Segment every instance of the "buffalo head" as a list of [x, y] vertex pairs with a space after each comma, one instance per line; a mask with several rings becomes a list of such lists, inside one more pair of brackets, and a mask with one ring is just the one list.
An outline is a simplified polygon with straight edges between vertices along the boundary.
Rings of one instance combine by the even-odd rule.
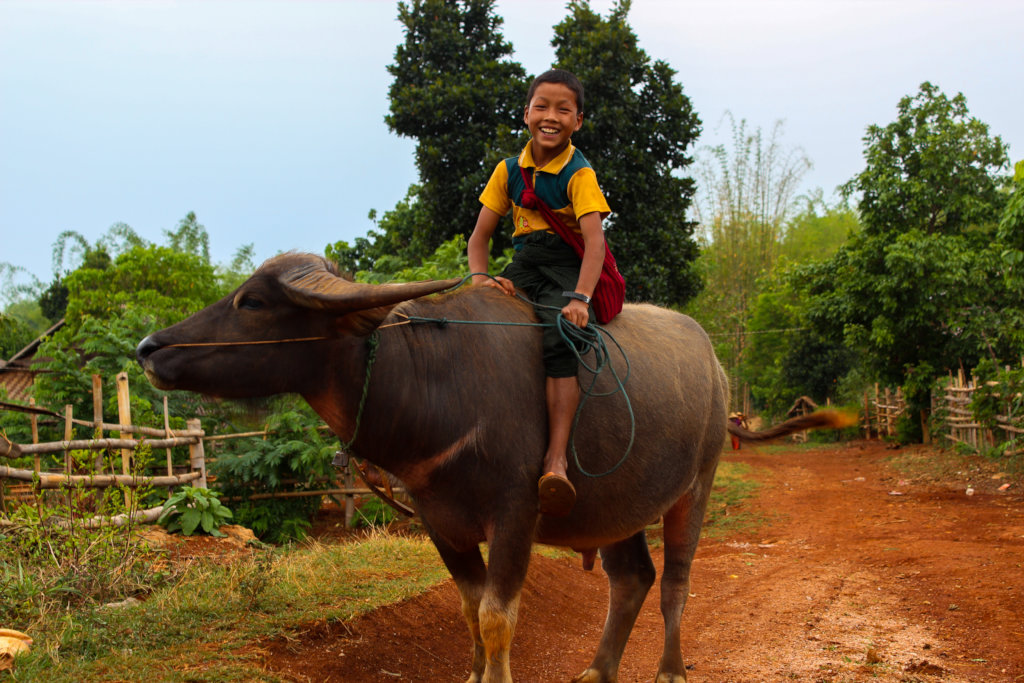
[[[344, 352], [340, 345], [354, 344], [374, 330], [396, 304], [454, 286], [458, 280], [373, 285], [352, 282], [340, 277], [335, 266], [324, 258], [310, 254], [287, 253], [267, 260], [239, 289], [185, 320], [141, 340], [136, 356], [153, 385], [163, 390], [180, 389], [229, 398], [265, 396], [277, 393], [303, 393], [308, 383], [323, 378], [334, 351]], [[319, 364], [310, 360], [323, 359]]]

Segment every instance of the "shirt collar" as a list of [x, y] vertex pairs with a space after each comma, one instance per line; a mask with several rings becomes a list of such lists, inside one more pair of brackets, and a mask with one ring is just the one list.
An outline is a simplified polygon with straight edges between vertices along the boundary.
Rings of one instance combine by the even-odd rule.
[[[537, 171], [556, 175], [562, 171], [574, 154], [575, 148], [571, 141], [570, 141], [566, 148], [556, 157], [550, 161], [543, 168], [537, 168]], [[536, 168], [536, 164], [533, 159], [531, 148], [531, 142], [527, 143], [518, 160], [519, 165], [524, 168]]]

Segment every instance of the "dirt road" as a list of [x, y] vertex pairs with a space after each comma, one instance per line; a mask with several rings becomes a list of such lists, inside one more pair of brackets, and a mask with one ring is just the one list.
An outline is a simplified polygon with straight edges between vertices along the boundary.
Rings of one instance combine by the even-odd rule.
[[[876, 442], [769, 455], [743, 450], [726, 458], [749, 464], [764, 487], [744, 507], [768, 520], [754, 532], [701, 542], [694, 568], [690, 599], [684, 615], [683, 648], [690, 683], [819, 682], [867, 681], [977, 683], [989, 681], [1024, 681], [1024, 504], [1019, 479], [1001, 493], [988, 474], [958, 477], [944, 485], [898, 473], [887, 464], [892, 453]], [[469, 637], [461, 618], [457, 593], [450, 581], [420, 597], [373, 613], [349, 624], [311, 624], [301, 640], [266, 644], [267, 666], [289, 680], [364, 683], [384, 681], [461, 682], [468, 676]], [[513, 675], [522, 683], [567, 682], [587, 666], [598, 641], [607, 602], [607, 586], [600, 568], [584, 573], [578, 560], [535, 557], [527, 579], [512, 656]], [[662, 628], [656, 585], [649, 595], [625, 653], [619, 681], [653, 681], [661, 649]], [[652, 551], [660, 569], [661, 553]], [[968, 497], [968, 483], [978, 491]]]

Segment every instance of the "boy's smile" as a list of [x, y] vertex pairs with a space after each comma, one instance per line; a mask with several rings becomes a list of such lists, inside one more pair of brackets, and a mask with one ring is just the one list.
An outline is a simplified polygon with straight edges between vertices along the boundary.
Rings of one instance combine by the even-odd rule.
[[581, 127], [583, 116], [578, 110], [575, 94], [571, 89], [560, 83], [542, 83], [536, 89], [524, 112], [524, 121], [532, 134], [531, 150], [534, 161], [539, 169], [559, 155], [568, 145], [572, 134]]

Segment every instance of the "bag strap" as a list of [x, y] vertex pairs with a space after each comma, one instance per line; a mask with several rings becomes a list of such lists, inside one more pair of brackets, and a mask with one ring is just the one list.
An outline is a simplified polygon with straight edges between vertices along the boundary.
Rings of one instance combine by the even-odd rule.
[[563, 240], [570, 244], [582, 259], [585, 246], [582, 236], [569, 229], [554, 212], [535, 192], [531, 175], [524, 167], [518, 166], [525, 185], [520, 201], [523, 207], [540, 211], [545, 220]]

